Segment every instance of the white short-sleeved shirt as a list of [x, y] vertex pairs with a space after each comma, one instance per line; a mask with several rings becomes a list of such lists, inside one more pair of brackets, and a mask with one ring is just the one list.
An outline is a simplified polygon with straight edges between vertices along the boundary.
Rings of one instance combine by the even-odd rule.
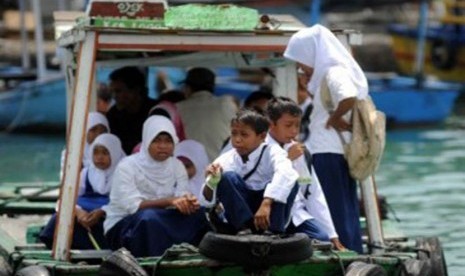
[[[311, 183], [307, 185], [299, 185], [299, 191], [296, 197], [291, 213], [291, 218], [294, 225], [298, 226], [308, 219], [315, 219], [319, 221], [330, 238], [338, 238], [330, 213], [327, 203], [318, 178], [312, 166], [311, 179]], [[294, 167], [297, 165], [302, 165], [307, 166], [303, 155], [292, 162]], [[266, 140], [269, 145], [279, 145], [279, 143], [268, 134]], [[288, 148], [294, 143], [284, 144], [284, 148]], [[310, 194], [306, 199], [305, 196], [306, 193]], [[304, 162], [305, 164], [296, 164], [299, 162]]]
[[[310, 129], [311, 135], [307, 146], [312, 149], [312, 154], [321, 153], [333, 153], [342, 154], [344, 153], [342, 144], [337, 132], [334, 128], [326, 128], [326, 124], [329, 118], [329, 113], [322, 104], [320, 91], [317, 91], [314, 95], [315, 97], [313, 102], [314, 108], [311, 115]], [[343, 100], [352, 97], [356, 97], [358, 93], [357, 89], [345, 68], [340, 66], [334, 66], [329, 69], [326, 75], [326, 79], [333, 103], [335, 107]], [[351, 132], [342, 132], [345, 141], [350, 141], [351, 136]], [[352, 113], [349, 112], [343, 116], [348, 122]]]
[[119, 164], [114, 174], [111, 192], [110, 193], [110, 203], [103, 208], [106, 213], [106, 218], [104, 222], [104, 229], [105, 233], [126, 216], [136, 213], [142, 201], [147, 200], [153, 200], [171, 197], [177, 197], [188, 193], [188, 178], [187, 173], [182, 163], [177, 159], [172, 157], [168, 159], [168, 169], [172, 169], [176, 180], [172, 183], [164, 185], [160, 185], [149, 180], [135, 163], [135, 154], [122, 160]]
[[[268, 145], [264, 152], [261, 160], [256, 170], [245, 182], [247, 187], [251, 190], [265, 190], [264, 197], [268, 197], [274, 200], [282, 203], [286, 203], [288, 197], [298, 178], [298, 174], [292, 167], [292, 162], [287, 158], [287, 154], [281, 147], [274, 145]], [[221, 165], [223, 172], [233, 171], [237, 173], [242, 177], [252, 170], [255, 166], [265, 143], [263, 143], [249, 155], [249, 160], [244, 163], [235, 148], [223, 154], [213, 162]]]

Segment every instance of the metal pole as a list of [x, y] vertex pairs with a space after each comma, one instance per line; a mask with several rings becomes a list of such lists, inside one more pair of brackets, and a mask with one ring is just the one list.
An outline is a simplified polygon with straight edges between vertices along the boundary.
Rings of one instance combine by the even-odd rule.
[[428, 1], [422, 1], [420, 7], [420, 15], [418, 25], [418, 34], [417, 47], [415, 65], [415, 73], [417, 80], [417, 87], [423, 87], [423, 81], [424, 77], [423, 73], [424, 69], [424, 58], [425, 54], [424, 53], [426, 41], [426, 37], [428, 20], [428, 10], [429, 8]]
[[35, 24], [35, 30], [36, 50], [37, 72], [38, 78], [39, 80], [44, 79], [46, 75], [45, 54], [43, 38], [43, 28], [41, 14], [40, 0], [32, 0], [32, 4], [33, 8]]
[[310, 26], [311, 26], [320, 22], [321, 6], [321, 0], [313, 0], [311, 1], [310, 16]]
[[21, 45], [22, 67], [25, 71], [30, 69], [30, 58], [28, 46], [28, 34], [26, 28], [25, 15], [26, 9], [24, 0], [19, 0], [20, 18], [20, 25]]

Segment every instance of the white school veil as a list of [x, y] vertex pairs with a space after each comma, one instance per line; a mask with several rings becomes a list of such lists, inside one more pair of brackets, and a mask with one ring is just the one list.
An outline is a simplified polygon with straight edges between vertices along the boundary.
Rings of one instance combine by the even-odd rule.
[[205, 171], [210, 162], [205, 148], [202, 144], [194, 140], [184, 140], [176, 146], [174, 155], [177, 157], [184, 157], [189, 159], [194, 165], [196, 169], [196, 174], [189, 181], [189, 189], [195, 196], [199, 197], [201, 189], [205, 181]]
[[330, 67], [335, 66], [341, 66], [347, 69], [354, 84], [358, 90], [358, 99], [364, 99], [368, 93], [368, 84], [365, 76], [362, 70], [351, 54], [337, 38], [332, 32], [322, 25], [317, 24], [311, 27], [301, 30], [294, 34], [291, 38], [284, 53], [284, 57], [308, 66], [314, 69], [313, 74], [308, 84], [307, 89], [313, 93], [318, 91], [322, 81]]
[[149, 147], [151, 143], [160, 133], [165, 132], [170, 135], [175, 145], [177, 144], [179, 140], [176, 134], [175, 128], [170, 120], [163, 116], [155, 115], [151, 116], [145, 121], [143, 127], [141, 151], [135, 155], [135, 163], [141, 170], [146, 178], [160, 185], [168, 185], [173, 183], [176, 181], [175, 177], [173, 161], [173, 157], [170, 157], [164, 161], [157, 161], [152, 158], [149, 153]]
[[117, 165], [121, 159], [125, 157], [126, 155], [123, 150], [119, 138], [112, 134], [105, 133], [98, 136], [91, 145], [90, 150], [91, 155], [93, 155], [94, 148], [97, 146], [103, 146], [108, 150], [110, 154], [111, 162], [110, 167], [105, 170], [102, 170], [96, 167], [92, 160], [90, 167], [89, 165], [88, 169], [88, 174], [89, 180], [95, 192], [102, 194], [108, 194], [110, 191], [111, 181], [111, 177], [112, 177]]
[[[86, 134], [88, 133], [90, 129], [100, 124], [105, 126], [106, 127], [108, 132], [110, 132], [109, 122], [108, 121], [106, 117], [102, 114], [98, 112], [89, 112], [87, 119], [87, 125]], [[92, 152], [90, 149], [91, 145], [87, 143], [87, 139], [86, 138], [86, 142], [83, 155], [83, 163], [84, 167], [86, 167], [90, 165], [92, 161]]]

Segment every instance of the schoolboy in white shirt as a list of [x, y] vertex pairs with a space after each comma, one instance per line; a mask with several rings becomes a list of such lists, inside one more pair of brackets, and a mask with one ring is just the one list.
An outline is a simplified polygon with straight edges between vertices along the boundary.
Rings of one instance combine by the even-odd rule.
[[284, 150], [275, 145], [265, 145], [264, 140], [268, 130], [268, 121], [265, 116], [250, 110], [241, 110], [231, 122], [231, 141], [234, 148], [219, 156], [207, 169], [207, 178], [211, 179], [204, 184], [203, 195], [208, 202], [216, 202], [216, 198], [223, 204], [227, 221], [238, 231], [249, 229], [253, 232], [269, 231], [275, 233], [284, 233], [285, 227], [289, 220], [290, 213], [298, 188], [296, 183], [298, 176], [297, 172], [292, 168], [292, 164]]
[[300, 185], [299, 191], [291, 213], [291, 221], [287, 229], [288, 233], [304, 233], [313, 239], [324, 241], [331, 241], [335, 248], [339, 250], [344, 250], [345, 248], [340, 242], [333, 223], [326, 200], [321, 188], [318, 178], [315, 173], [312, 166], [309, 169], [305, 158], [303, 145], [293, 140], [299, 133], [302, 111], [296, 103], [287, 98], [281, 97], [268, 101], [266, 112], [271, 125], [265, 141], [270, 145], [278, 145], [286, 150], [289, 158], [292, 162], [299, 175], [298, 181]]

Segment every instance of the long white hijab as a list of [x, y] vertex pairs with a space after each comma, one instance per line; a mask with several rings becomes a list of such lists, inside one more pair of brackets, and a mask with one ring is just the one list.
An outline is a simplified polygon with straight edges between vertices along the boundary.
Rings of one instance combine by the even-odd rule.
[[294, 34], [289, 41], [284, 54], [285, 57], [294, 61], [301, 63], [314, 69], [313, 74], [308, 84], [308, 90], [313, 93], [319, 92], [319, 87], [329, 68], [336, 66], [342, 66], [347, 69], [354, 84], [358, 89], [358, 98], [363, 99], [368, 93], [368, 84], [365, 76], [362, 70], [351, 54], [332, 32], [322, 25], [317, 24], [311, 27], [303, 29]]
[[174, 154], [177, 157], [184, 157], [190, 160], [194, 165], [196, 170], [196, 174], [189, 180], [189, 189], [195, 196], [199, 197], [201, 189], [205, 181], [205, 172], [206, 168], [210, 162], [205, 148], [202, 144], [194, 140], [183, 140], [176, 146]]
[[111, 187], [111, 183], [112, 177], [117, 165], [122, 158], [126, 156], [122, 148], [121, 142], [117, 136], [107, 133], [105, 133], [98, 136], [90, 146], [90, 152], [93, 153], [95, 146], [103, 146], [108, 150], [110, 154], [111, 162], [110, 167], [104, 170], [97, 168], [92, 160], [91, 164], [88, 168], [88, 174], [89, 180], [95, 192], [102, 194], [109, 194]]
[[145, 177], [151, 181], [160, 185], [168, 185], [176, 182], [175, 167], [173, 163], [174, 159], [172, 156], [164, 161], [157, 161], [152, 158], [149, 152], [149, 147], [152, 142], [160, 133], [165, 132], [170, 135], [175, 145], [177, 144], [179, 140], [172, 122], [167, 117], [156, 115], [151, 116], [145, 121], [143, 126], [142, 141], [140, 152], [136, 154], [134, 158], [136, 166], [141, 170]]
[[[110, 131], [109, 123], [106, 117], [102, 114], [98, 112], [89, 112], [87, 119], [87, 125], [86, 134], [88, 133], [90, 129], [100, 124], [105, 126], [106, 127], [108, 132]], [[89, 144], [86, 139], [86, 142], [83, 155], [83, 167], [87, 167], [91, 164], [92, 160], [92, 152], [90, 149], [91, 144]]]

